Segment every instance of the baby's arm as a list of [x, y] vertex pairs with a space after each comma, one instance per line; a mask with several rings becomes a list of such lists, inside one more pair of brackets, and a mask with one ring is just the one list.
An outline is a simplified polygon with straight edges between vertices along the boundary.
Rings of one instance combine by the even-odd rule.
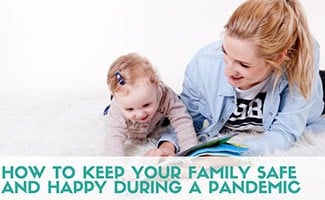
[[104, 155], [107, 156], [125, 156], [125, 144], [127, 132], [127, 128], [122, 114], [117, 108], [115, 104], [114, 100], [113, 100], [108, 113], [105, 117], [106, 117], [105, 121], [106, 131], [106, 135], [104, 144], [105, 144], [104, 148], [105, 150]]

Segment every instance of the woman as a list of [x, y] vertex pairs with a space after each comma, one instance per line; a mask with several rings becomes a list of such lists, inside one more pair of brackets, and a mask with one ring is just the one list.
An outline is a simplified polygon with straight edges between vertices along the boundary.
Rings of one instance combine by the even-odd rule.
[[[319, 45], [312, 37], [301, 4], [296, 0], [248, 0], [238, 7], [225, 25], [225, 30], [222, 41], [215, 42], [201, 49], [194, 57], [186, 69], [181, 97], [194, 121], [194, 125], [201, 141], [207, 140], [219, 134], [225, 134], [230, 132], [250, 133], [250, 137], [241, 142], [249, 147], [248, 155], [261, 155], [278, 150], [284, 150], [290, 148], [299, 137], [306, 131], [317, 133], [325, 132], [325, 120], [321, 115], [324, 107], [322, 83], [319, 74]], [[209, 127], [202, 131], [203, 124], [208, 120]]]

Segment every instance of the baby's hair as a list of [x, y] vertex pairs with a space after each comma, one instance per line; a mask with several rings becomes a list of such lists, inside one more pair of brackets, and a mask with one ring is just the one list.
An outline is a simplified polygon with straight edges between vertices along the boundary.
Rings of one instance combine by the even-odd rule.
[[117, 92], [121, 90], [124, 92], [128, 93], [128, 85], [132, 85], [137, 81], [141, 79], [146, 79], [149, 83], [157, 85], [161, 81], [158, 75], [150, 61], [146, 58], [136, 53], [129, 53], [118, 58], [112, 63], [109, 69], [107, 76], [107, 83], [109, 88], [113, 95]]

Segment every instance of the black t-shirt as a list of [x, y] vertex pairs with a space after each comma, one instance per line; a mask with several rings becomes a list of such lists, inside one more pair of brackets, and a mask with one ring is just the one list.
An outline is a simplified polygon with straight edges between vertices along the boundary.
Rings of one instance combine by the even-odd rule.
[[224, 125], [221, 131], [223, 133], [231, 132], [260, 133], [264, 133], [263, 122], [263, 108], [266, 96], [266, 92], [268, 87], [270, 87], [270, 78], [267, 79], [258, 84], [253, 87], [246, 90], [241, 90], [237, 88], [236, 89], [237, 102], [235, 111], [231, 115]]
[[235, 112], [233, 112], [224, 126], [224, 129], [229, 129], [229, 131], [236, 132], [251, 132], [251, 131], [260, 133], [264, 132], [262, 119], [263, 117], [263, 107], [266, 95], [265, 91], [264, 93], [260, 93], [254, 98], [250, 100], [238, 98], [237, 101], [237, 108]]

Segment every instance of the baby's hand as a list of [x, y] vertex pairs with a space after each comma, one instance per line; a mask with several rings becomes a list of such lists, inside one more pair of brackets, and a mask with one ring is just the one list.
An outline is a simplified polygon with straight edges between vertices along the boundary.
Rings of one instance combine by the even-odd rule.
[[162, 157], [167, 156], [174, 156], [175, 154], [174, 152], [164, 148], [156, 148], [158, 149], [153, 149], [148, 151], [143, 155], [146, 156], [158, 156]]
[[158, 156], [162, 157], [169, 156], [174, 156], [175, 154], [175, 148], [173, 144], [169, 142], [166, 142], [162, 143], [159, 147], [159, 148], [154, 149], [150, 150], [143, 155], [145, 156]]

